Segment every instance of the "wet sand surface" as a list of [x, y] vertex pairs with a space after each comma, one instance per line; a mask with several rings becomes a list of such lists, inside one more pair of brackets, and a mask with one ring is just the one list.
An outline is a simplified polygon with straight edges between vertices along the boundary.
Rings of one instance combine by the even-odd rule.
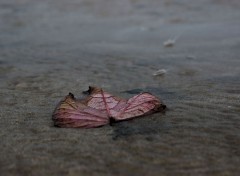
[[[70, 175], [146, 175], [150, 176], [171, 175], [240, 175], [240, 34], [240, 2], [236, 0], [205, 0], [201, 1], [181, 0], [150, 1], [132, 0], [113, 1], [101, 0], [44, 0], [40, 1], [20, 0], [1, 0], [0, 5], [0, 154], [0, 175]], [[82, 91], [87, 89], [89, 85], [96, 85], [116, 95], [128, 98], [142, 91], [148, 91], [161, 98], [168, 107], [167, 112], [152, 115], [94, 129], [70, 129], [54, 127], [50, 116], [59, 100], [70, 92], [80, 97]], [[164, 41], [177, 37], [175, 46], [167, 48], [163, 46]], [[152, 76], [159, 69], [167, 69], [166, 75]]]

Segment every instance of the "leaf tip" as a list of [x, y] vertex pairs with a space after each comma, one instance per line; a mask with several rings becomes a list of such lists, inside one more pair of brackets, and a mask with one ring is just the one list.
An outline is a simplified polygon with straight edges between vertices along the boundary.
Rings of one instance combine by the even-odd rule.
[[75, 99], [74, 94], [70, 92], [69, 92], [68, 96], [72, 98], [73, 99]]
[[159, 112], [164, 111], [168, 108], [167, 107], [166, 105], [161, 103], [159, 106], [157, 106], [155, 110], [157, 111], [155, 112]]

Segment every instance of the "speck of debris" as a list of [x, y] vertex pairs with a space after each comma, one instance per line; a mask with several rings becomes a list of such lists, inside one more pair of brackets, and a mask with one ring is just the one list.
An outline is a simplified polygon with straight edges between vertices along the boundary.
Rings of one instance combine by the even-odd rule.
[[166, 47], [173, 47], [176, 41], [175, 39], [169, 39], [167, 40], [162, 44]]
[[162, 75], [166, 74], [167, 71], [164, 69], [160, 69], [158, 70], [152, 74], [154, 75], [152, 76], [164, 76]]

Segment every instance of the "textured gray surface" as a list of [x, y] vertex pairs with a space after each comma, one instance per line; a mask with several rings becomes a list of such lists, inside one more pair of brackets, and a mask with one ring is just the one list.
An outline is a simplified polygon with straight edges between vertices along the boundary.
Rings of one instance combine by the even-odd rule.
[[[240, 155], [240, 68], [240, 4], [238, 0], [205, 0], [201, 1], [181, 0], [150, 1], [132, 0], [111, 1], [105, 0], [43, 0], [39, 1], [21, 0], [1, 0], [0, 5], [0, 147], [0, 175], [138, 175], [217, 175], [239, 175]], [[140, 91], [149, 91], [162, 99], [169, 109], [165, 114], [158, 114], [95, 129], [63, 129], [54, 127], [51, 120], [51, 114], [57, 102], [70, 91], [79, 97], [82, 90], [86, 90], [89, 85], [96, 85], [119, 96], [128, 97]], [[164, 48], [163, 41], [179, 36], [173, 48]], [[153, 72], [159, 69], [167, 69], [165, 76], [156, 77], [152, 76]]]

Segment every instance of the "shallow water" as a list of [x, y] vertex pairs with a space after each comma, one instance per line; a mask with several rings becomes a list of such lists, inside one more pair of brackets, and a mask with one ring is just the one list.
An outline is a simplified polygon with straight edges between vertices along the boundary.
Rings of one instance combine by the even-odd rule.
[[[19, 1], [0, 1], [0, 8], [0, 117], [0, 172], [4, 175], [155, 175], [239, 175], [240, 155], [240, 68], [240, 10], [240, 2], [232, 0], [191, 2], [187, 0], [181, 1], [152, 1], [148, 3], [144, 1], [80, 1], [52, 0], [36, 1], [23, 0]], [[116, 95], [128, 98], [142, 91], [148, 91], [161, 98], [169, 109], [165, 112], [94, 129], [67, 129], [54, 127], [50, 116], [58, 101], [70, 92], [80, 97], [82, 91], [87, 89], [89, 85], [96, 85]], [[174, 46], [168, 49], [163, 46], [165, 40], [179, 36]], [[157, 69], [167, 69], [166, 75], [152, 76]]]

